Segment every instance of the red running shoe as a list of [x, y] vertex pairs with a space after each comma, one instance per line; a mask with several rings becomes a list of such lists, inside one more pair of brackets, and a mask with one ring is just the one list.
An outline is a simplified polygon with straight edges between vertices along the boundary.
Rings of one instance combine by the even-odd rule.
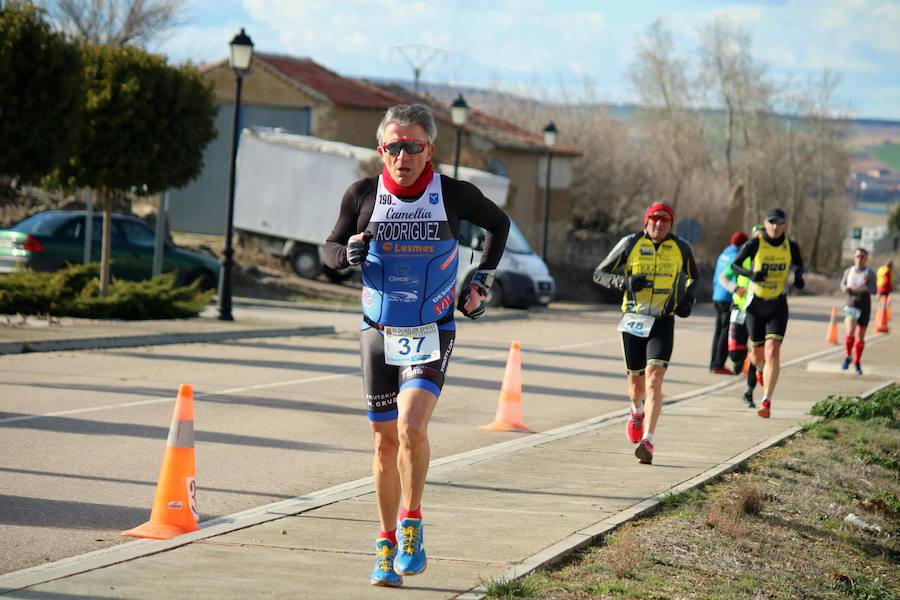
[[712, 369], [711, 368], [711, 372], [715, 374], [733, 376], [734, 374], [733, 370], [724, 368], [725, 367], [717, 367]]
[[631, 443], [637, 443], [642, 439], [643, 433], [643, 425], [644, 413], [639, 414], [639, 415], [632, 412], [627, 422], [626, 431], [628, 439]]
[[771, 404], [770, 400], [767, 399], [762, 401], [761, 406], [758, 410], [757, 413], [760, 417], [765, 418], [770, 418], [770, 412]]
[[640, 441], [635, 451], [635, 455], [641, 464], [651, 464], [654, 448], [653, 444], [648, 440], [645, 439]]

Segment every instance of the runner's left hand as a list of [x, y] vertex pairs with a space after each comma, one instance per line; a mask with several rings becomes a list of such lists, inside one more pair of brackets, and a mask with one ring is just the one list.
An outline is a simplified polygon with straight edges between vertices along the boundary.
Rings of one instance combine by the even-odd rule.
[[486, 295], [480, 286], [474, 283], [469, 283], [461, 291], [459, 297], [457, 307], [465, 316], [474, 320], [478, 318], [485, 312], [486, 300]]

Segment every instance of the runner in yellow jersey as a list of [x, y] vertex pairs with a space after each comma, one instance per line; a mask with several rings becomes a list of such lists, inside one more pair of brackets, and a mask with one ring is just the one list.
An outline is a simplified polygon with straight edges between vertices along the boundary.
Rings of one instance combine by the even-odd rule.
[[[623, 237], [594, 272], [593, 279], [599, 285], [624, 292], [622, 307], [623, 316], [618, 328], [621, 332], [628, 379], [628, 393], [632, 406], [626, 431], [629, 441], [638, 444], [635, 453], [641, 463], [651, 464], [654, 449], [653, 436], [661, 411], [663, 378], [673, 350], [674, 316], [689, 317], [694, 301], [694, 283], [697, 279], [697, 268], [688, 242], [672, 234], [673, 209], [665, 203], [655, 203], [646, 210], [644, 217], [645, 231]], [[646, 419], [642, 401], [646, 396]]]
[[[804, 269], [799, 247], [794, 241], [786, 237], [786, 216], [783, 210], [776, 208], [769, 212], [765, 222], [765, 231], [762, 236], [752, 239], [745, 244], [732, 264], [732, 270], [739, 275], [744, 275], [752, 281], [748, 296], [746, 321], [755, 365], [763, 370], [763, 399], [757, 412], [760, 417], [769, 418], [772, 398], [780, 372], [780, 349], [786, 331], [789, 314], [786, 295], [789, 272], [794, 269], [794, 287], [799, 290], [804, 287], [803, 273]], [[750, 269], [744, 268], [744, 260], [751, 258]]]

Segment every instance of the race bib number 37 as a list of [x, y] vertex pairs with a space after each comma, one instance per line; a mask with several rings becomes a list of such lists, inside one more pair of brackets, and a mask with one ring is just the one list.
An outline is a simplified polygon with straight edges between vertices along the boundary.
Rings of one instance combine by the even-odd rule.
[[649, 337], [652, 328], [655, 320], [654, 316], [632, 313], [625, 313], [619, 323], [618, 327], [618, 331], [631, 334], [643, 338]]
[[385, 363], [396, 366], [408, 366], [426, 363], [439, 359], [440, 355], [439, 333], [436, 323], [412, 327], [384, 327]]

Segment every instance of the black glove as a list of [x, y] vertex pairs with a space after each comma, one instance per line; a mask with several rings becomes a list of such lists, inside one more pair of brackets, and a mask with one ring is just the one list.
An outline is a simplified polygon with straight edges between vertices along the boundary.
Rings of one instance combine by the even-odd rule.
[[683, 318], [687, 318], [691, 313], [694, 302], [694, 298], [691, 296], [683, 299], [675, 309], [675, 314], [679, 317]]
[[652, 281], [645, 275], [642, 274], [636, 275], [627, 276], [624, 281], [626, 289], [630, 292], [635, 293], [652, 286]]
[[750, 277], [751, 281], [758, 283], [766, 280], [768, 274], [766, 269], [761, 271], [756, 271], [752, 272]]
[[467, 317], [472, 319], [476, 319], [485, 313], [487, 296], [493, 284], [494, 276], [491, 271], [483, 270], [478, 270], [473, 276], [469, 283], [464, 286], [460, 293], [457, 304], [457, 309]]
[[802, 290], [805, 286], [805, 282], [801, 273], [796, 273], [794, 280], [794, 288], [798, 290]]
[[373, 236], [372, 232], [366, 231], [360, 235], [358, 234], [349, 238], [347, 246], [347, 257], [348, 263], [352, 266], [356, 266], [364, 261], [368, 253], [370, 242]]

